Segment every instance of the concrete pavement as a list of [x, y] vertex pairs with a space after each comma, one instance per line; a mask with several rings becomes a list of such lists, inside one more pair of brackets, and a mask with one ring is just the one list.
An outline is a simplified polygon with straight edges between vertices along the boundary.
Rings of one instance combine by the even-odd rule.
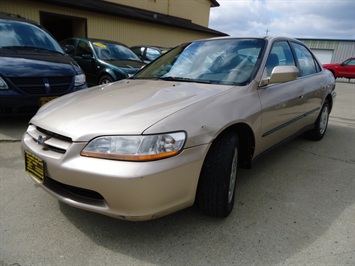
[[26, 128], [27, 118], [1, 120], [0, 127], [0, 265], [355, 265], [355, 85], [350, 83], [337, 83], [337, 91], [338, 95], [325, 138], [319, 142], [314, 142], [301, 138], [296, 139], [257, 162], [250, 171], [241, 169], [238, 178], [236, 203], [235, 208], [229, 217], [223, 220], [206, 217], [192, 208], [152, 221], [135, 223], [122, 221], [70, 207], [59, 202], [41, 189], [35, 187], [34, 183], [24, 170], [24, 163], [21, 154], [19, 141]]

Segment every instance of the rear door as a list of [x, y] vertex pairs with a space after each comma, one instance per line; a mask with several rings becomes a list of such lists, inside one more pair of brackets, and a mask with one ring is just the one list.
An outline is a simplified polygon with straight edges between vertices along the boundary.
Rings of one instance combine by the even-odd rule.
[[302, 97], [304, 97], [305, 102], [302, 121], [304, 126], [314, 123], [317, 118], [321, 108], [323, 99], [325, 98], [324, 94], [327, 85], [326, 80], [323, 75], [322, 70], [319, 64], [315, 58], [310, 51], [303, 44], [292, 42], [291, 44], [293, 49], [294, 49], [297, 60], [299, 72], [299, 79], [302, 83], [303, 93]]

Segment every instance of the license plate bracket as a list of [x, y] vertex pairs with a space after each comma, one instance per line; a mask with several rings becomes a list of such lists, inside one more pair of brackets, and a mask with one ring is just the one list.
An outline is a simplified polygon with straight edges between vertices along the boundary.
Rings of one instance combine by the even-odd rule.
[[41, 159], [34, 155], [26, 151], [25, 152], [25, 164], [26, 172], [28, 173], [39, 182], [42, 183], [43, 183], [45, 174], [44, 168], [45, 170], [45, 162]]

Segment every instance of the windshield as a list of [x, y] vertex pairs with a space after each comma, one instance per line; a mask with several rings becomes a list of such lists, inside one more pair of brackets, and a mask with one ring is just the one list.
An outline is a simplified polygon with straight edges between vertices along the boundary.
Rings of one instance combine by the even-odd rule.
[[95, 51], [99, 58], [103, 60], [127, 60], [140, 61], [141, 63], [141, 60], [135, 53], [125, 46], [113, 43], [104, 42], [98, 41], [96, 41], [92, 43]]
[[182, 45], [177, 47], [147, 66], [134, 76], [135, 79], [155, 79], [176, 80], [190, 82], [214, 83], [221, 84], [230, 84], [243, 85], [249, 83], [254, 76], [259, 66], [262, 52], [265, 45], [265, 40], [261, 39], [216, 39], [214, 40], [199, 41]]
[[59, 45], [48, 33], [36, 26], [32, 24], [9, 20], [4, 20], [0, 19], [0, 49], [25, 49], [30, 52], [31, 48], [35, 49], [41, 49], [47, 51], [51, 51], [63, 54], [63, 51]]

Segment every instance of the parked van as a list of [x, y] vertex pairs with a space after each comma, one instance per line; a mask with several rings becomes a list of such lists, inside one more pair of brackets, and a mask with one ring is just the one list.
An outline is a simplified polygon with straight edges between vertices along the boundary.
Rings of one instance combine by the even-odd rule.
[[85, 75], [76, 61], [66, 54], [54, 38], [43, 28], [35, 22], [16, 16], [0, 13], [0, 115], [34, 113], [41, 106], [50, 100], [68, 93], [87, 88], [86, 79]]

